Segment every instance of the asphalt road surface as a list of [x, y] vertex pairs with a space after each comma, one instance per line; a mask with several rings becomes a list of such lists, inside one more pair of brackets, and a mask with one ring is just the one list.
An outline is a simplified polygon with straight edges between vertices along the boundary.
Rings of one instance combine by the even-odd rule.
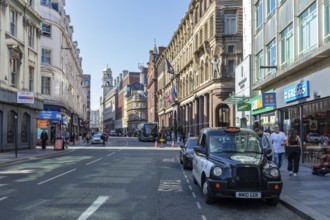
[[192, 182], [191, 170], [183, 170], [179, 162], [179, 153], [178, 148], [167, 147], [161, 148], [154, 148], [154, 143], [138, 142], [135, 138], [111, 137], [106, 146], [98, 145], [93, 145], [82, 147], [71, 147], [72, 151], [62, 154], [0, 167], [0, 201], [1, 219], [34, 220], [68, 219], [81, 220], [88, 219], [139, 220], [192, 219], [200, 220], [223, 219], [296, 219], [302, 218], [280, 204], [275, 207], [266, 205], [263, 201], [255, 200], [237, 200], [223, 199], [212, 205], [207, 205], [203, 199], [201, 189]]

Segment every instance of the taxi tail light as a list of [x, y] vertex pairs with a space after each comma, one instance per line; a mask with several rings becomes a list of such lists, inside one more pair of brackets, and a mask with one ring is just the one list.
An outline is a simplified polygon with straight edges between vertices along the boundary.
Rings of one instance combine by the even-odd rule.
[[221, 188], [221, 184], [220, 183], [216, 183], [215, 186], [215, 188]]

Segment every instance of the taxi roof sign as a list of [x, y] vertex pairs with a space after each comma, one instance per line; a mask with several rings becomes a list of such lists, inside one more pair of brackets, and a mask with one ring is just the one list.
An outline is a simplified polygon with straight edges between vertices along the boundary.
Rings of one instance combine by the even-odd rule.
[[240, 128], [236, 127], [230, 127], [223, 129], [227, 132], [234, 133], [240, 132]]

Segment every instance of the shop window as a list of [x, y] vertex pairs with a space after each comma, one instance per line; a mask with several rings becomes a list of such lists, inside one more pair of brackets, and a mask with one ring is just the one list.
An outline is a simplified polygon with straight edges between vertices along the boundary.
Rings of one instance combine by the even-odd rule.
[[228, 106], [226, 105], [220, 105], [218, 108], [218, 116], [217, 114], [218, 118], [218, 125], [216, 126], [221, 127], [225, 127], [229, 126], [230, 122], [230, 110]]

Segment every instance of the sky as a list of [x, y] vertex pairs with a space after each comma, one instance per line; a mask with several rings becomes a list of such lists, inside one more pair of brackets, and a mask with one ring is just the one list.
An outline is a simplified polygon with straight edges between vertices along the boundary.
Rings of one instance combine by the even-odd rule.
[[108, 64], [112, 72], [114, 79], [124, 70], [135, 72], [139, 72], [138, 64], [143, 64], [146, 68], [149, 57], [149, 51], [153, 50], [156, 40], [156, 47], [162, 46], [167, 47], [174, 33], [177, 29], [189, 6], [190, 0], [96, 0], [92, 1], [84, 0], [66, 0], [66, 4], [65, 8], [66, 14], [70, 15], [71, 23], [74, 29], [73, 40], [78, 42], [78, 47], [80, 50], [80, 55], [83, 59], [82, 63], [83, 73], [91, 75], [91, 110], [98, 110], [100, 107], [99, 101], [102, 94], [102, 72]]

